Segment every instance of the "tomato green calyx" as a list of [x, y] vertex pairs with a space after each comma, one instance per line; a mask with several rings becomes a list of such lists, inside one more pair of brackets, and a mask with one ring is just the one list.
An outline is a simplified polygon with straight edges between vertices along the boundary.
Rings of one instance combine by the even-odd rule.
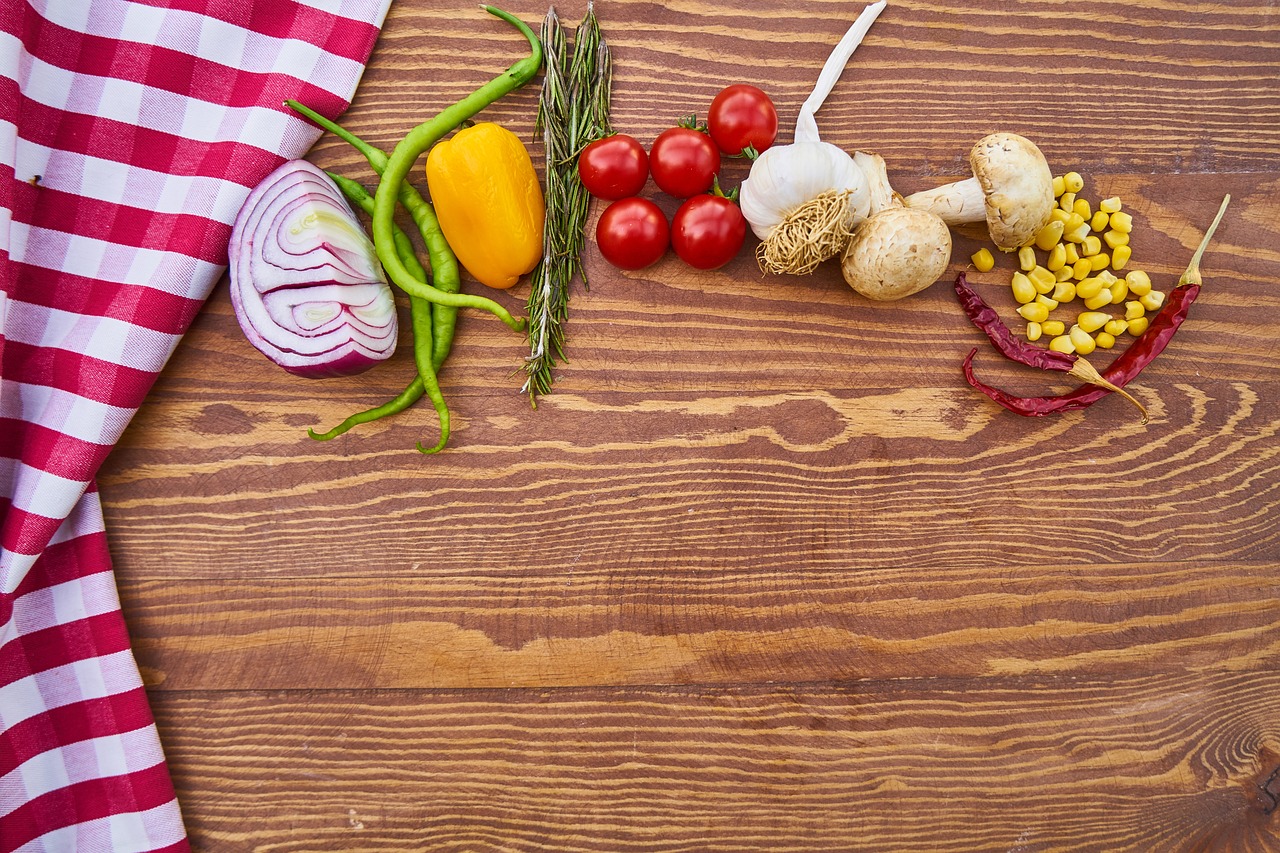
[[717, 175], [713, 180], [713, 185], [709, 194], [726, 199], [736, 204], [739, 204], [739, 193], [740, 187], [735, 187], [726, 193], [720, 185]]
[[709, 135], [709, 129], [705, 122], [698, 122], [696, 113], [692, 113], [678, 121], [675, 126], [690, 129]]

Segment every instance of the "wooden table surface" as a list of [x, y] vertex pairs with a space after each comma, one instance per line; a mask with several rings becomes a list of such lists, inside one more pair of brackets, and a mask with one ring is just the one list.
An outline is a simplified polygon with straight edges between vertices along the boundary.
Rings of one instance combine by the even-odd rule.
[[[220, 284], [99, 478], [124, 605], [194, 846], [201, 851], [1240, 851], [1280, 851], [1280, 6], [1260, 0], [1078, 3], [988, 0], [941, 4], [891, 0], [818, 117], [826, 141], [880, 152], [904, 194], [963, 176], [969, 145], [991, 130], [1017, 131], [1039, 142], [1055, 172], [1080, 171], [1090, 200], [1118, 194], [1134, 217], [1133, 262], [1168, 290], [1227, 192], [1234, 200], [1204, 261], [1204, 293], [1168, 350], [1132, 386], [1153, 414], [1145, 427], [1119, 398], [1064, 416], [1028, 420], [1003, 411], [963, 383], [960, 361], [982, 339], [961, 314], [948, 283], [985, 241], [980, 231], [958, 230], [950, 269], [937, 285], [902, 302], [874, 305], [850, 291], [833, 263], [809, 277], [763, 277], [749, 249], [722, 271], [696, 272], [672, 257], [640, 273], [616, 272], [588, 245], [590, 290], [572, 294], [568, 364], [536, 411], [519, 391], [524, 339], [487, 315], [465, 314], [442, 381], [456, 424], [448, 451], [425, 458], [413, 446], [437, 437], [427, 405], [321, 444], [305, 434], [394, 395], [413, 374], [408, 350], [360, 379], [307, 382], [278, 371], [243, 340]], [[596, 8], [615, 56], [614, 125], [645, 142], [733, 81], [758, 84], [776, 99], [788, 142], [797, 112], [830, 49], [863, 6], [819, 0], [741, 3], [598, 0]], [[382, 147], [525, 55], [517, 33], [468, 3], [397, 0], [345, 124]], [[1025, 393], [1060, 392], [1068, 384], [982, 352], [984, 376]], [[483, 112], [530, 140], [538, 88], [530, 85]], [[342, 144], [325, 136], [311, 159], [372, 185], [367, 168]], [[1012, 256], [974, 279], [1009, 318]], [[505, 6], [537, 28], [547, 6], [514, 0]], [[495, 296], [522, 312], [528, 285]], [[585, 0], [557, 7], [571, 26], [585, 13]]]

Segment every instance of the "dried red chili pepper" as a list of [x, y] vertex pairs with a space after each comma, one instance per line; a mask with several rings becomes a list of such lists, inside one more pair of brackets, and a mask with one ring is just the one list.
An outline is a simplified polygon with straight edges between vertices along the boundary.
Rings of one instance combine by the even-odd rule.
[[[1151, 322], [1147, 330], [1100, 374], [1107, 381], [1117, 386], [1125, 386], [1162, 353], [1186, 317], [1202, 286], [1200, 262], [1210, 240], [1224, 214], [1230, 199], [1227, 195], [1186, 269], [1160, 311]], [[1112, 392], [1104, 387], [1079, 388], [1061, 395], [1044, 397], [1019, 397], [982, 383], [972, 372], [972, 360], [978, 349], [974, 348], [965, 359], [963, 366], [966, 379], [970, 384], [1007, 409], [1023, 416], [1039, 416], [1086, 408]]]
[[[1064, 353], [1033, 345], [1016, 337], [999, 316], [967, 282], [967, 275], [962, 272], [957, 277], [954, 288], [964, 311], [974, 325], [985, 333], [997, 351], [1016, 362], [1041, 369], [1064, 372], [1073, 377], [1089, 383], [1108, 393], [1117, 392], [1135, 404], [1142, 413], [1142, 423], [1148, 423], [1146, 408], [1129, 394], [1099, 373], [1088, 361], [1073, 353]], [[988, 386], [982, 386], [972, 375], [971, 364], [976, 348], [965, 361], [966, 377], [972, 385], [987, 393]]]
[[965, 313], [975, 326], [986, 334], [995, 348], [1005, 356], [1019, 363], [1043, 369], [1069, 372], [1077, 359], [1075, 355], [1046, 349], [1016, 337], [1003, 321], [997, 312], [987, 304], [973, 287], [967, 283], [967, 273], [961, 272], [956, 279], [954, 288]]

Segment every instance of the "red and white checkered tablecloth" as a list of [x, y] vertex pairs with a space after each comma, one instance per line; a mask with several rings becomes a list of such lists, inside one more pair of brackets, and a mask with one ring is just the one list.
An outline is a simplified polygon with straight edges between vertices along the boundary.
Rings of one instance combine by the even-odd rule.
[[305, 155], [319, 132], [281, 105], [293, 97], [332, 117], [347, 108], [368, 59], [391, 0], [0, 0], [0, 850], [93, 853], [187, 850], [186, 830], [121, 614], [94, 477], [225, 267], [232, 221], [251, 187], [284, 160]]

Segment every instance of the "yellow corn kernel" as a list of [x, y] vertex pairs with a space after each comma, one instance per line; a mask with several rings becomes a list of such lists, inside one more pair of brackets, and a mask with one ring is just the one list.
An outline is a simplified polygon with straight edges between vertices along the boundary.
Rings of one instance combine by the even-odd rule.
[[1053, 351], [1069, 354], [1076, 352], [1074, 344], [1069, 336], [1065, 334], [1061, 334], [1051, 339], [1047, 347]]
[[1126, 333], [1128, 325], [1127, 320], [1117, 318], [1109, 321], [1103, 326], [1103, 332], [1114, 337]]
[[1092, 336], [1077, 325], [1072, 327], [1068, 334], [1070, 340], [1075, 348], [1075, 352], [1080, 355], [1088, 355], [1094, 351], [1096, 344]]
[[1096, 235], [1090, 234], [1084, 238], [1080, 245], [1080, 252], [1083, 257], [1090, 257], [1099, 254], [1102, 249], [1101, 239]]
[[1108, 288], [1119, 279], [1110, 271], [1105, 269], [1098, 272], [1097, 277], [1102, 280], [1103, 286]]
[[1036, 265], [1026, 273], [1036, 288], [1037, 292], [1044, 294], [1053, 290], [1057, 280], [1053, 272], [1042, 266]]
[[1118, 305], [1126, 301], [1129, 295], [1127, 282], [1123, 279], [1119, 279], [1110, 286], [1109, 290], [1112, 296], [1111, 301], [1113, 305]]
[[1074, 202], [1072, 210], [1086, 220], [1090, 220], [1093, 214], [1091, 206], [1087, 199], [1077, 197]]
[[1128, 321], [1128, 333], [1136, 337], [1144, 333], [1147, 329], [1149, 325], [1149, 320], [1145, 316], [1137, 318]]
[[1059, 206], [1062, 210], [1073, 213], [1076, 196], [1075, 192], [1069, 191], [1065, 191], [1059, 198]]
[[1072, 280], [1073, 274], [1073, 267], [1070, 265], [1065, 265], [1055, 272], [1055, 277], [1059, 282]]
[[1065, 322], [1058, 320], [1048, 320], [1041, 324], [1043, 332], [1051, 337], [1065, 334]]
[[1121, 210], [1122, 206], [1121, 199], [1117, 196], [1113, 196], [1099, 201], [1099, 211], [1109, 214], [1117, 212]]
[[1084, 185], [1083, 177], [1076, 171], [1071, 171], [1064, 174], [1064, 187], [1065, 191], [1078, 193], [1083, 189]]
[[1132, 294], [1139, 297], [1145, 295], [1151, 291], [1152, 287], [1152, 283], [1148, 274], [1142, 270], [1131, 270], [1126, 274], [1125, 278], [1129, 285], [1129, 289]]
[[1101, 278], [1094, 276], [1090, 276], [1078, 282], [1076, 286], [1076, 295], [1083, 299], [1088, 299], [1097, 295], [1103, 290], [1104, 284]]
[[1091, 333], [1103, 328], [1107, 323], [1113, 319], [1111, 315], [1103, 312], [1095, 312], [1091, 311], [1080, 313], [1077, 318], [1077, 325], [1087, 333]]
[[1021, 247], [1018, 251], [1019, 266], [1022, 271], [1030, 271], [1037, 263], [1034, 244], [1032, 243]]
[[1064, 232], [1064, 224], [1062, 221], [1051, 219], [1036, 235], [1034, 242], [1037, 247], [1045, 251], [1051, 250], [1053, 246], [1061, 240]]
[[1084, 301], [1085, 307], [1091, 310], [1096, 310], [1111, 304], [1111, 294], [1109, 290], [1104, 289], [1096, 295]]
[[1091, 261], [1086, 258], [1081, 258], [1074, 263], [1072, 268], [1073, 272], [1073, 277], [1078, 281], [1082, 280], [1087, 277], [1092, 270]]
[[1036, 298], [1037, 292], [1034, 286], [1028, 277], [1023, 272], [1015, 272], [1012, 277], [1011, 288], [1015, 301], [1021, 304], [1030, 303]]
[[1053, 176], [1052, 182], [1053, 194], [1055, 198], [1060, 197], [1064, 191], [1065, 193], [1065, 179], [1063, 175]]
[[1065, 262], [1069, 265], [1073, 265], [1081, 259], [1077, 245], [1072, 243], [1062, 244], [1064, 246]]
[[1038, 322], [1042, 323], [1048, 318], [1049, 312], [1049, 308], [1038, 302], [1030, 302], [1020, 306], [1016, 311], [1025, 320], [1029, 322]]
[[1132, 229], [1132, 216], [1122, 211], [1119, 211], [1110, 215], [1110, 227], [1114, 230], [1123, 233], [1130, 233]]
[[1164, 301], [1164, 292], [1153, 290], [1148, 293], [1140, 296], [1138, 301], [1149, 311], [1156, 311], [1161, 307]]
[[1091, 228], [1095, 231], [1102, 231], [1107, 228], [1109, 221], [1109, 215], [1101, 209], [1093, 213], [1090, 222]]
[[1073, 301], [1076, 296], [1076, 288], [1073, 282], [1066, 281], [1056, 283], [1054, 291], [1050, 294], [1050, 297], [1060, 303]]
[[1061, 243], [1056, 243], [1050, 251], [1045, 263], [1045, 267], [1049, 270], [1056, 273], [1066, 265], [1066, 247]]
[[1131, 300], [1125, 303], [1125, 320], [1128, 321], [1145, 316], [1146, 308], [1140, 302]]
[[1095, 341], [1098, 348], [1107, 349], [1111, 349], [1114, 345], [1116, 340], [1115, 336], [1105, 331], [1100, 331], [1095, 336]]
[[1131, 234], [1112, 230], [1108, 230], [1103, 233], [1103, 240], [1111, 249], [1129, 245]]
[[1102, 251], [1089, 257], [1093, 272], [1099, 272], [1105, 270], [1111, 263], [1112, 257]]
[[1050, 213], [1050, 221], [1060, 221], [1065, 222], [1070, 217], [1071, 213], [1055, 206]]
[[1038, 322], [1028, 322], [1026, 330], [1026, 336], [1028, 341], [1034, 342], [1040, 339], [1042, 335], [1042, 325]]
[[1052, 311], [1058, 307], [1059, 303], [1050, 296], [1046, 294], [1038, 294], [1034, 301], [1045, 306], [1050, 311]]
[[1132, 252], [1128, 245], [1122, 245], [1115, 248], [1111, 256], [1111, 264], [1115, 270], [1122, 270], [1127, 264], [1131, 257]]
[[971, 256], [971, 260], [976, 269], [982, 272], [987, 272], [994, 268], [995, 261], [993, 255], [988, 249], [982, 248]]
[[1076, 214], [1072, 214], [1073, 219], [1065, 223], [1062, 239], [1072, 243], [1082, 243], [1086, 238], [1090, 234], [1091, 230], [1088, 222], [1082, 220], [1076, 225], [1075, 220]]

